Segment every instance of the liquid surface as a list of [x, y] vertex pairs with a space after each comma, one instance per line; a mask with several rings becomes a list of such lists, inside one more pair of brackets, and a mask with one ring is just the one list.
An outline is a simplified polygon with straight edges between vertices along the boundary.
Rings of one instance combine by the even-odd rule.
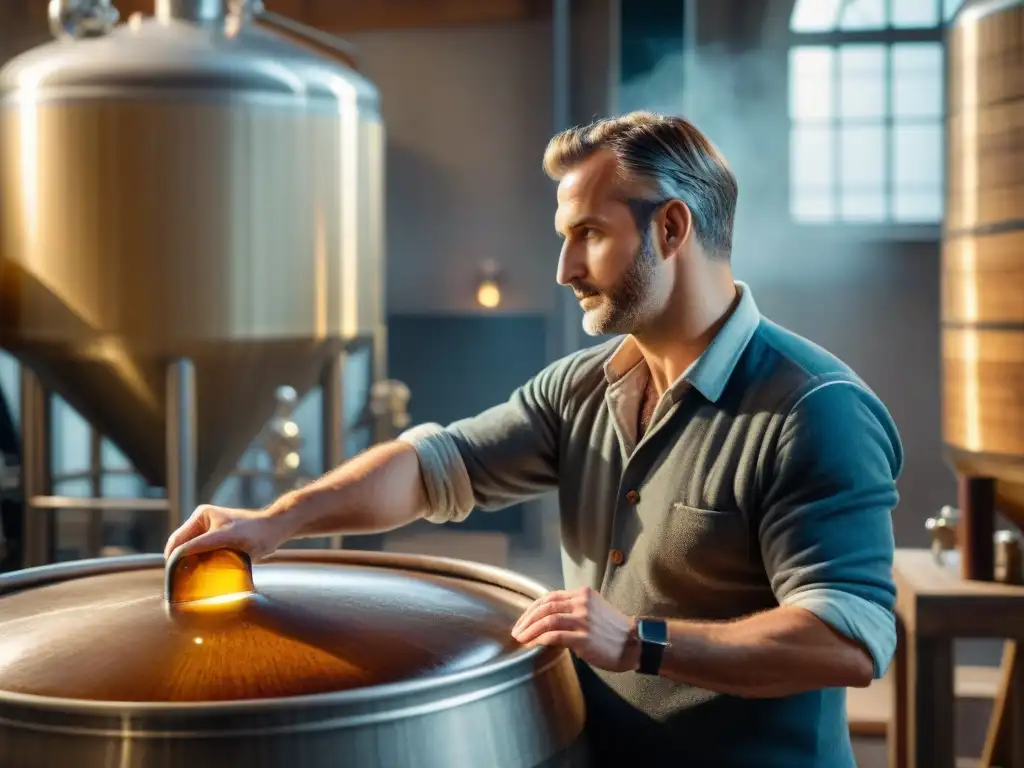
[[163, 598], [163, 568], [93, 576], [0, 596], [0, 690], [93, 701], [156, 702], [192, 702], [274, 698], [329, 692], [417, 679], [472, 668], [521, 648], [509, 631], [530, 600], [502, 588], [463, 579], [356, 565], [273, 563], [253, 567], [256, 593], [223, 600], [201, 601], [182, 607], [169, 605]]

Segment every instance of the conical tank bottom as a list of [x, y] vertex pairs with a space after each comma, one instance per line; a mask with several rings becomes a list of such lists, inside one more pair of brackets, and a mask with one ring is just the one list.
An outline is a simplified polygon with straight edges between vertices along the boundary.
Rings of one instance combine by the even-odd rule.
[[[276, 405], [275, 392], [282, 383], [292, 386], [302, 395], [315, 385], [320, 371], [337, 345], [305, 340], [203, 343], [188, 351], [196, 370], [197, 486], [200, 501], [209, 500], [223, 479], [234, 470], [241, 456], [273, 415]], [[111, 349], [110, 360], [82, 354], [82, 350], [67, 346], [37, 344], [15, 347], [12, 351], [37, 374], [44, 385], [59, 395], [105, 436], [113, 441], [151, 485], [165, 486], [167, 478], [166, 371], [170, 358], [155, 359], [131, 354], [131, 350], [117, 348], [118, 341], [107, 339], [102, 345]]]
[[167, 485], [167, 370], [176, 358], [188, 358], [194, 363], [197, 455], [196, 486], [200, 501], [207, 501], [276, 411], [276, 389], [289, 384], [302, 396], [314, 387], [331, 356], [340, 352], [344, 343], [338, 339], [203, 340], [145, 347], [123, 336], [97, 333], [34, 277], [14, 264], [0, 260], [0, 344], [36, 373], [43, 385], [63, 398], [128, 457], [136, 469], [151, 485]]

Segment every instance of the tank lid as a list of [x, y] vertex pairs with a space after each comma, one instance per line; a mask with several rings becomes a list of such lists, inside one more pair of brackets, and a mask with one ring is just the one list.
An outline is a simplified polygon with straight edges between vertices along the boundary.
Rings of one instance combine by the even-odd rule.
[[[510, 635], [513, 624], [529, 604], [531, 597], [490, 581], [468, 563], [461, 570], [428, 558], [357, 553], [282, 553], [250, 570], [245, 556], [223, 550], [162, 565], [146, 558], [149, 567], [139, 568], [104, 560], [47, 567], [52, 583], [18, 589], [19, 573], [0, 576], [0, 698], [7, 692], [73, 700], [146, 703], [250, 701], [326, 693], [433, 678], [488, 666], [490, 662], [515, 654], [534, 655], [534, 649], [523, 649]], [[93, 568], [93, 576], [69, 577]], [[164, 577], [175, 574], [169, 590]]]
[[60, 22], [67, 31], [63, 38], [34, 48], [9, 61], [0, 71], [0, 90], [5, 98], [140, 97], [182, 92], [216, 98], [279, 97], [301, 107], [310, 101], [325, 101], [333, 105], [355, 102], [376, 109], [378, 94], [372, 83], [338, 59], [333, 59], [235, 15], [217, 24], [177, 17], [188, 9], [200, 16], [208, 6], [199, 0], [165, 0], [164, 16], [144, 18], [138, 15], [104, 33], [109, 16]]

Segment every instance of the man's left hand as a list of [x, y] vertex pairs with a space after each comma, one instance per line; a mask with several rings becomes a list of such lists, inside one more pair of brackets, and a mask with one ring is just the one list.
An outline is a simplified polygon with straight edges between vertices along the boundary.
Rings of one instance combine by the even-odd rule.
[[579, 657], [594, 667], [613, 672], [633, 671], [639, 666], [640, 648], [634, 632], [635, 621], [612, 606], [596, 591], [587, 586], [575, 590], [551, 592], [537, 600], [524, 612], [512, 630], [513, 637], [526, 646], [559, 646], [569, 648]]

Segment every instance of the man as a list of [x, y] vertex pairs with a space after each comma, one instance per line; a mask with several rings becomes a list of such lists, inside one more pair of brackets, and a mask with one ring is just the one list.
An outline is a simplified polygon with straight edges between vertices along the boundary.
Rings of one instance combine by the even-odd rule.
[[883, 405], [848, 367], [822, 349], [761, 317], [749, 288], [733, 279], [729, 262], [737, 183], [721, 155], [693, 125], [680, 118], [635, 113], [561, 133], [547, 146], [544, 168], [558, 182], [556, 228], [564, 239], [556, 278], [579, 298], [589, 334], [625, 334], [622, 338], [570, 355], [547, 367], [502, 404], [449, 426], [423, 425], [391, 443], [375, 447], [261, 512], [203, 507], [169, 540], [167, 552], [233, 546], [262, 557], [292, 537], [391, 530], [421, 517], [436, 522], [462, 521], [475, 507], [490, 511], [556, 488], [560, 497], [565, 588], [532, 604], [511, 631], [522, 644], [567, 646], [581, 662], [595, 755], [610, 764], [628, 758], [653, 760], [655, 765], [843, 768], [854, 765], [845, 716], [845, 687], [866, 685], [883, 674], [895, 648], [892, 513], [903, 456], [897, 431]]

